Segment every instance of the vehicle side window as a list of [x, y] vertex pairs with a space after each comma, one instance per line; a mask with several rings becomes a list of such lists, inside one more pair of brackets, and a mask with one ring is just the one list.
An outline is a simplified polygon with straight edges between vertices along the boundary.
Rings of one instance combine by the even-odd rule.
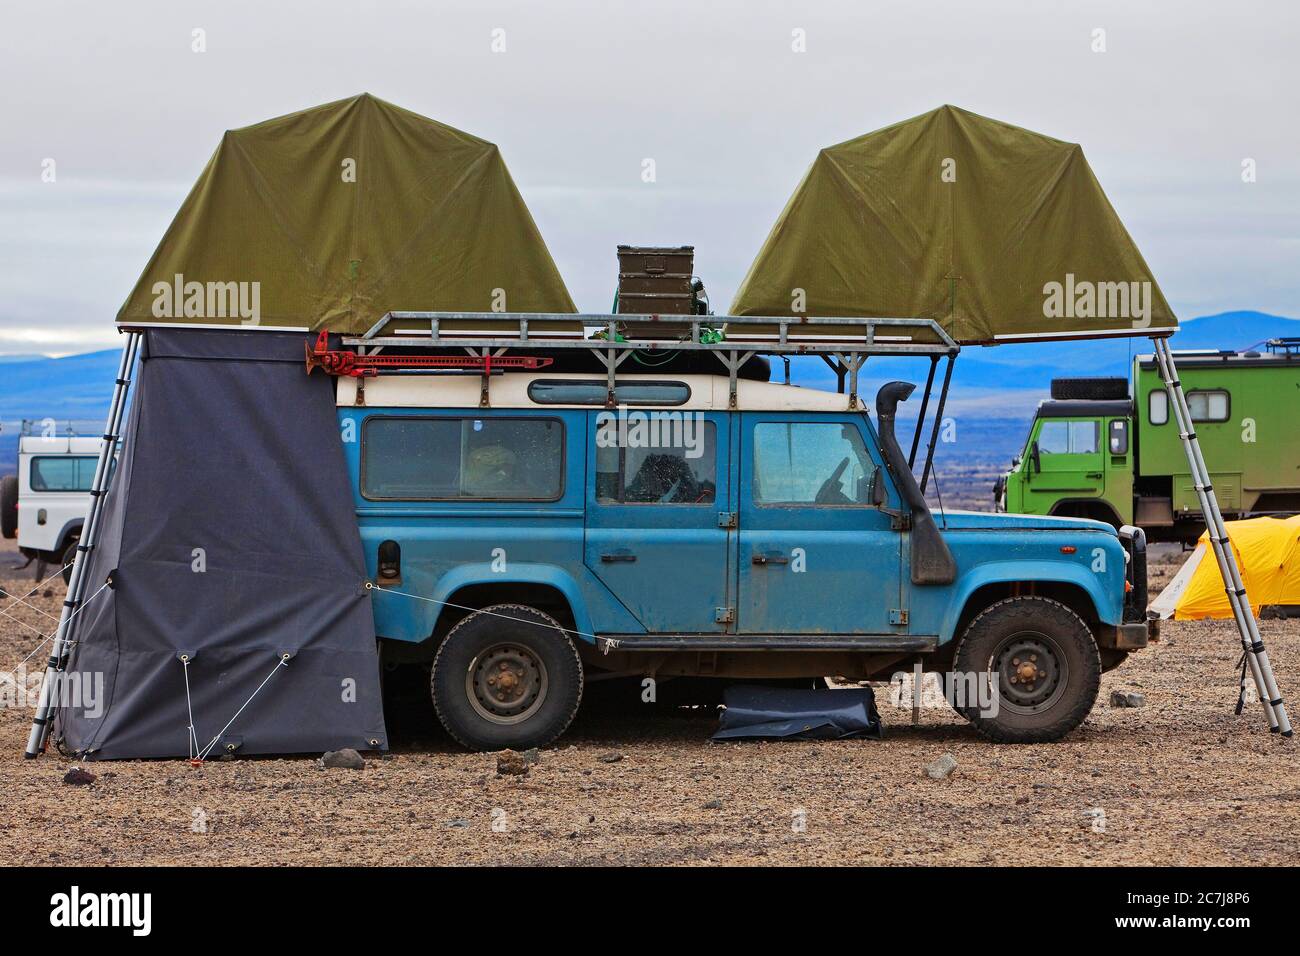
[[1186, 397], [1191, 417], [1193, 422], [1220, 422], [1227, 421], [1229, 417], [1229, 393], [1224, 390], [1195, 390], [1187, 393]]
[[1127, 454], [1129, 445], [1128, 434], [1128, 422], [1123, 419], [1115, 419], [1110, 422], [1109, 429], [1109, 450], [1112, 455], [1122, 455]]
[[1167, 423], [1169, 417], [1168, 394], [1162, 389], [1154, 389], [1149, 393], [1148, 402], [1148, 417], [1151, 425], [1161, 425]]
[[755, 503], [761, 505], [870, 505], [870, 480], [876, 468], [857, 428], [849, 423], [763, 422], [755, 424], [753, 432], [753, 495]]
[[51, 456], [49, 457], [34, 457], [31, 462], [30, 486], [33, 491], [58, 492], [87, 492], [91, 490], [98, 458], [91, 456]]
[[1097, 452], [1099, 441], [1099, 423], [1095, 421], [1074, 421], [1057, 420], [1044, 422], [1040, 429], [1037, 441], [1040, 454], [1087, 454]]
[[369, 418], [364, 426], [362, 450], [362, 493], [365, 498], [407, 500], [554, 500], [561, 497], [564, 453], [564, 427], [558, 420], [534, 418]]
[[716, 434], [714, 424], [689, 413], [658, 413], [640, 420], [650, 427], [640, 429], [636, 421], [621, 425], [622, 420], [611, 415], [598, 417], [596, 436], [596, 498], [601, 504], [712, 504], [716, 497]]

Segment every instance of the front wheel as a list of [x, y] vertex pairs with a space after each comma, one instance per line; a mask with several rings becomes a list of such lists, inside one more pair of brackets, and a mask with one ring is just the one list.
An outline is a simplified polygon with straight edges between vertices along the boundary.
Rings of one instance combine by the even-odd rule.
[[[997, 742], [1036, 743], [1058, 740], [1077, 727], [1086, 717], [1096, 700], [1100, 684], [1101, 664], [1098, 648], [1089, 627], [1074, 611], [1057, 601], [1037, 596], [1007, 598], [990, 606], [970, 623], [960, 640], [954, 660], [954, 671], [967, 690], [966, 699], [956, 701], [957, 709], [985, 736]], [[972, 686], [984, 689], [981, 699], [970, 699]]]
[[533, 748], [550, 744], [566, 730], [578, 710], [583, 686], [582, 666], [576, 648], [561, 625], [552, 617], [530, 606], [501, 604], [470, 614], [450, 631], [437, 652], [431, 674], [431, 697], [440, 720], [451, 736], [468, 749], [480, 751]]

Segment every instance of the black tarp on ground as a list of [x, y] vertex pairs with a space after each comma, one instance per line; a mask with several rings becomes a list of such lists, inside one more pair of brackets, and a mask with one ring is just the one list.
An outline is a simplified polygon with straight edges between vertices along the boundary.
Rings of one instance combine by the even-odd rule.
[[733, 685], [724, 690], [725, 707], [712, 740], [747, 739], [770, 739], [833, 740], [883, 736], [882, 723], [874, 701], [874, 693], [870, 687], [843, 689], [795, 689], [763, 686]]
[[[386, 749], [375, 635], [352, 494], [340, 440], [331, 378], [304, 374], [303, 335], [255, 331], [148, 330], [141, 350], [119, 466], [109, 493], [99, 542], [86, 569], [85, 608], [77, 621], [68, 669], [85, 679], [104, 674], [103, 714], [73, 706], [60, 711], [54, 733], [65, 749], [104, 758], [183, 757], [190, 753], [185, 671], [178, 654], [193, 655], [187, 672], [198, 747], [205, 748], [266, 680], [210, 753], [217, 757], [233, 743], [238, 754], [318, 752], [343, 747]], [[114, 585], [95, 596], [111, 571]], [[283, 653], [292, 656], [276, 670]]]

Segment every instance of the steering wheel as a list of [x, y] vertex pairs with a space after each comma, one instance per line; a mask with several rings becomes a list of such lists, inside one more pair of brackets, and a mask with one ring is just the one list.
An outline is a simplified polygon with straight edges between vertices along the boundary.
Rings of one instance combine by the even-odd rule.
[[839, 482], [850, 462], [850, 457], [845, 457], [837, 466], [831, 475], [821, 486], [815, 498], [815, 504], [850, 504], [854, 503], [839, 489]]

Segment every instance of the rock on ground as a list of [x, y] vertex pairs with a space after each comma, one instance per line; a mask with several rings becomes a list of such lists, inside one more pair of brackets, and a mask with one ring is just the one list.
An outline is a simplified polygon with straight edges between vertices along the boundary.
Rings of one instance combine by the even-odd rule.
[[924, 767], [924, 772], [927, 777], [936, 780], [946, 779], [957, 768], [957, 761], [952, 755], [946, 753]]
[[1116, 690], [1111, 692], [1109, 700], [1111, 708], [1135, 708], [1145, 706], [1145, 698], [1143, 694], [1138, 692], [1128, 692]]
[[359, 752], [349, 747], [338, 751], [326, 752], [321, 759], [322, 767], [328, 769], [345, 769], [360, 770], [365, 768], [366, 762]]

